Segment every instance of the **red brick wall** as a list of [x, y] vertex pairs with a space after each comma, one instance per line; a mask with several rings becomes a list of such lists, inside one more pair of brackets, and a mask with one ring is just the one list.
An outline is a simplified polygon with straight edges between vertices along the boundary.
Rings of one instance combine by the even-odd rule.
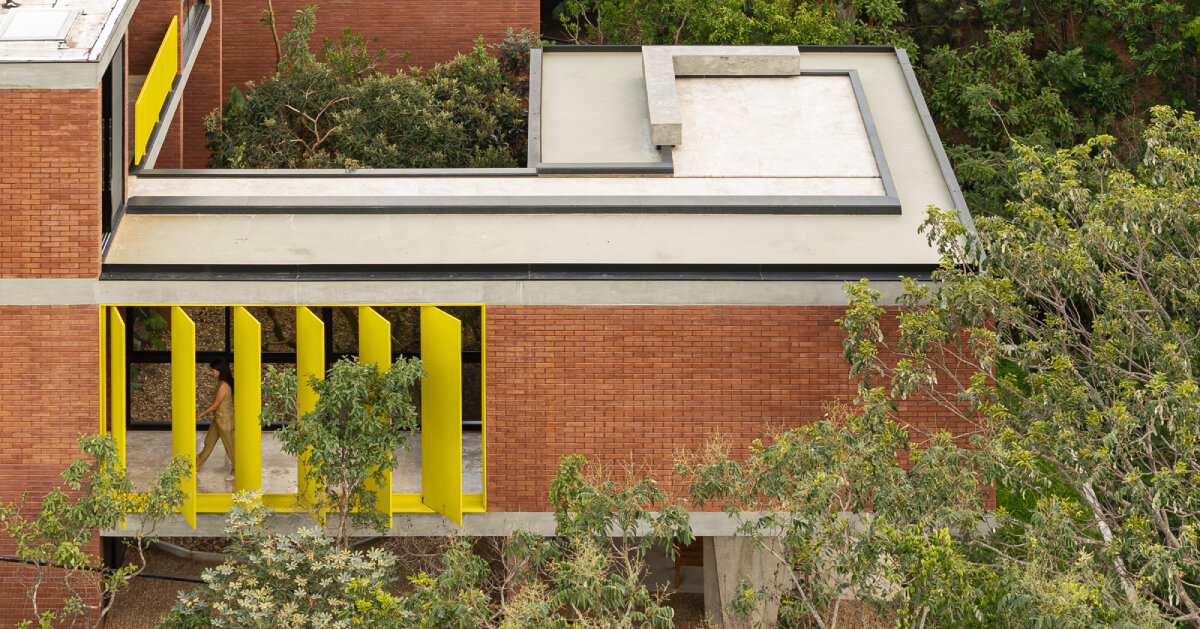
[[[98, 363], [98, 318], [96, 306], [0, 306], [0, 412], [0, 431], [5, 437], [0, 443], [0, 497], [6, 501], [18, 499], [26, 490], [34, 501], [62, 482], [60, 473], [79, 452], [75, 442], [81, 433], [94, 433], [98, 430], [99, 386]], [[0, 627], [9, 627], [27, 616], [30, 572], [7, 564], [0, 564]], [[0, 554], [9, 555], [14, 551], [6, 538], [0, 537]]]
[[[677, 449], [698, 450], [714, 433], [729, 438], [744, 456], [749, 441], [821, 418], [830, 403], [851, 401], [856, 393], [840, 348], [844, 333], [834, 321], [845, 312], [845, 307], [492, 307], [487, 309], [487, 482], [489, 511], [546, 511], [549, 484], [561, 456], [574, 453], [586, 454], [590, 461], [631, 462], [666, 482]], [[947, 413], [928, 403], [902, 405], [901, 418], [920, 427], [965, 428]]]
[[0, 246], [0, 277], [96, 277], [99, 271], [101, 192], [101, 91], [96, 90], [0, 90]]
[[199, 169], [207, 167], [209, 156], [204, 125], [204, 119], [209, 113], [223, 104], [229, 91], [222, 88], [224, 73], [222, 59], [224, 47], [223, 38], [223, 3], [219, 0], [210, 0], [209, 4], [212, 15], [212, 21], [203, 46], [184, 91], [185, 97], [182, 107], [182, 168]]
[[[313, 38], [314, 49], [319, 49], [323, 37], [335, 37], [347, 26], [369, 37], [379, 37], [370, 49], [385, 48], [390, 56], [382, 69], [389, 72], [401, 67], [417, 66], [428, 67], [471, 49], [474, 39], [482, 35], [491, 44], [503, 38], [508, 28], [537, 30], [540, 24], [539, 3], [534, 0], [458, 0], [443, 2], [421, 2], [413, 0], [324, 0], [318, 3], [318, 29]], [[206, 166], [208, 157], [203, 128], [203, 117], [224, 103], [233, 87], [242, 88], [248, 80], [258, 82], [275, 72], [276, 54], [270, 30], [260, 22], [266, 0], [247, 2], [209, 1], [214, 16], [196, 67], [187, 84], [182, 109], [182, 135], [177, 118], [156, 166], [198, 168]], [[145, 73], [173, 12], [179, 10], [179, 0], [142, 0], [130, 28], [130, 74]], [[281, 35], [290, 29], [296, 11], [312, 0], [275, 0], [274, 5]], [[407, 62], [403, 54], [413, 52]]]
[[[370, 45], [371, 49], [384, 48], [391, 57], [383, 69], [387, 71], [412, 65], [426, 67], [451, 58], [457, 53], [470, 50], [473, 40], [482, 35], [491, 43], [505, 37], [507, 28], [537, 30], [540, 24], [539, 3], [533, 0], [448, 0], [437, 2], [413, 0], [276, 0], [273, 3], [280, 35], [290, 30], [296, 11], [308, 4], [317, 4], [317, 30], [313, 38], [314, 50], [319, 50], [323, 37], [336, 37], [346, 26], [368, 37], [378, 37], [379, 41]], [[229, 2], [224, 8], [224, 45], [225, 49], [223, 93], [250, 80], [258, 81], [274, 72], [276, 60], [273, 40], [269, 29], [260, 23], [260, 9], [266, 6], [265, 0], [257, 2]], [[406, 63], [402, 55], [412, 52], [412, 58]]]

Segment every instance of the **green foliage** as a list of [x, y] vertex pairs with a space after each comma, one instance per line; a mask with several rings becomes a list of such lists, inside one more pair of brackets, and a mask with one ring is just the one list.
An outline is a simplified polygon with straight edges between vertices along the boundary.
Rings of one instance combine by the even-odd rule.
[[[1195, 210], [1200, 184], [1200, 127], [1192, 115], [1156, 107], [1144, 138], [1148, 150], [1141, 169], [1126, 170], [1112, 150], [1114, 139], [1103, 135], [1075, 148], [1050, 151], [1018, 145], [1019, 198], [1008, 210], [1012, 218], [980, 218], [975, 233], [963, 227], [953, 212], [933, 211], [924, 227], [945, 258], [932, 286], [907, 282], [897, 338], [884, 344], [876, 295], [863, 282], [852, 290], [852, 308], [844, 320], [847, 354], [868, 406], [888, 382], [891, 397], [919, 395], [942, 401], [988, 438], [966, 456], [987, 483], [1022, 490], [1033, 511], [998, 511], [990, 535], [975, 535], [975, 528], [949, 526], [949, 546], [969, 561], [970, 569], [987, 568], [995, 591], [971, 597], [985, 606], [979, 613], [1073, 625], [1138, 626], [1195, 625], [1200, 619], [1200, 546], [1197, 541], [1200, 494], [1200, 414], [1196, 362], [1200, 350], [1195, 329], [1200, 313], [1194, 287], [1200, 284], [1200, 227]], [[900, 615], [961, 613], [963, 602], [943, 607], [931, 600]], [[928, 552], [928, 528], [913, 542]], [[888, 556], [904, 565], [905, 555], [889, 549]]]
[[[656, 545], [672, 549], [674, 542], [692, 540], [686, 512], [677, 504], [668, 504], [655, 516], [649, 510], [662, 496], [647, 479], [626, 486], [611, 480], [594, 483], [585, 478], [589, 468], [580, 456], [565, 459], [554, 481], [556, 520], [562, 524], [557, 540], [526, 532], [516, 532], [503, 550], [503, 563], [494, 566], [474, 552], [471, 542], [462, 538], [450, 539], [442, 549], [440, 570], [409, 575], [403, 588], [398, 557], [380, 548], [363, 551], [346, 548], [316, 528], [285, 535], [264, 528], [266, 514], [258, 494], [237, 494], [226, 532], [230, 560], [203, 573], [204, 585], [182, 596], [159, 626], [165, 629], [212, 627], [316, 628], [329, 627], [528, 629], [583, 627], [672, 627], [673, 611], [642, 583], [645, 553]], [[648, 526], [653, 534], [635, 542], [631, 534], [640, 526]], [[606, 532], [618, 529], [626, 536], [612, 541]]]
[[840, 4], [803, 2], [791, 0], [565, 0], [554, 11], [575, 43], [616, 44], [758, 44], [791, 45], [803, 44], [904, 43], [910, 41], [896, 27], [904, 12], [896, 0], [859, 0]]
[[[110, 571], [103, 568], [100, 559], [89, 551], [98, 529], [113, 529], [121, 525], [126, 513], [140, 512], [141, 529], [128, 543], [140, 557], [158, 523], [174, 514], [187, 498], [179, 487], [189, 465], [185, 457], [176, 457], [165, 470], [157, 475], [148, 494], [136, 493], [120, 462], [115, 443], [108, 436], [84, 435], [77, 442], [85, 456], [74, 460], [62, 474], [65, 486], [54, 489], [42, 497], [36, 515], [32, 518], [22, 514], [29, 505], [28, 494], [16, 503], [0, 502], [0, 528], [14, 545], [16, 558], [33, 566], [34, 574], [29, 593], [35, 619], [40, 627], [81, 626], [97, 627], [118, 593], [143, 570], [145, 559]], [[47, 599], [56, 600], [48, 610]]]
[[337, 541], [344, 546], [350, 525], [387, 530], [387, 514], [375, 510], [376, 496], [372, 486], [380, 486], [397, 464], [393, 452], [407, 446], [418, 419], [411, 396], [412, 386], [425, 376], [418, 359], [398, 359], [386, 370], [352, 359], [344, 359], [332, 365], [323, 379], [313, 378], [307, 383], [319, 397], [314, 410], [301, 416], [297, 404], [298, 378], [294, 372], [276, 370], [272, 365], [263, 379], [263, 423], [290, 422], [276, 433], [284, 452], [296, 456], [306, 453], [309, 458], [309, 479], [321, 488], [311, 508], [319, 515], [331, 510], [338, 515]]
[[[347, 29], [337, 40], [326, 39], [318, 56], [309, 46], [316, 22], [316, 6], [297, 12], [294, 28], [280, 39], [282, 54], [278, 72], [258, 85], [248, 84], [244, 92], [235, 92], [228, 103], [205, 119], [213, 167], [254, 168], [383, 168], [510, 167], [523, 163], [526, 120], [521, 94], [512, 88], [519, 85], [488, 52], [481, 40], [468, 55], [461, 55], [424, 75], [403, 71], [387, 76], [376, 71], [384, 51], [368, 52], [366, 38]], [[520, 41], [506, 43], [508, 49], [519, 50]]]
[[293, 535], [277, 535], [263, 527], [266, 513], [258, 493], [241, 492], [235, 496], [235, 507], [229, 512], [226, 538], [230, 543], [226, 550], [232, 560], [203, 572], [204, 585], [182, 596], [158, 626], [164, 629], [195, 629], [213, 627], [261, 627], [267, 629], [367, 626], [399, 627], [393, 618], [400, 607], [400, 600], [388, 593], [388, 587], [398, 580], [395, 555], [376, 549], [361, 552], [344, 549], [318, 529], [303, 529]]

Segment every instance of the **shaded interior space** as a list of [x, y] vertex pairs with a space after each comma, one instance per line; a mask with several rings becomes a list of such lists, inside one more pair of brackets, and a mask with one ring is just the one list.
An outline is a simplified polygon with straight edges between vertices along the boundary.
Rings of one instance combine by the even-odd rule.
[[[169, 429], [171, 418], [170, 316], [168, 307], [124, 307], [128, 331], [126, 352], [129, 359], [127, 378], [128, 423], [131, 429]], [[232, 307], [218, 306], [183, 307], [196, 326], [196, 404], [198, 413], [212, 404], [218, 383], [209, 373], [209, 362], [221, 358], [233, 363]], [[482, 310], [476, 306], [447, 306], [442, 309], [461, 321], [463, 413], [464, 430], [479, 430], [482, 424]], [[245, 309], [261, 324], [261, 362], [264, 375], [271, 369], [296, 372], [296, 308], [292, 306], [250, 306]], [[327, 364], [358, 355], [358, 308], [354, 306], [310, 307], [325, 324], [325, 347]], [[390, 323], [393, 359], [420, 357], [420, 307], [382, 306], [374, 309]], [[418, 385], [412, 392], [413, 403], [420, 409], [421, 397]], [[201, 424], [197, 431], [207, 430], [207, 424]]]
[[[422, 467], [449, 476], [453, 467], [462, 464], [461, 494], [482, 494], [484, 485], [483, 398], [483, 312], [479, 306], [417, 307], [399, 306], [309, 307], [305, 313], [293, 306], [218, 306], [188, 307], [126, 306], [105, 308], [105, 316], [113, 328], [105, 337], [109, 421], [122, 421], [125, 436], [117, 435], [136, 491], [148, 491], [156, 474], [172, 459], [174, 426], [196, 419], [193, 452], [198, 457], [197, 494], [231, 494], [236, 480], [229, 452], [238, 437], [237, 428], [223, 432], [213, 427], [219, 412], [232, 412], [234, 425], [260, 422], [254, 400], [262, 394], [264, 378], [273, 371], [296, 376], [298, 360], [308, 360], [304, 373], [320, 373], [339, 360], [359, 357], [373, 363], [424, 358], [427, 376], [409, 389], [410, 399], [418, 412], [418, 428], [411, 433], [409, 447], [397, 450], [393, 494], [432, 494], [422, 482]], [[265, 494], [296, 494], [298, 485], [296, 457], [285, 452], [278, 432], [295, 416], [269, 417], [263, 424], [256, 458], [261, 464], [262, 479], [242, 479], [242, 487], [260, 487]], [[226, 360], [232, 372], [232, 393], [218, 403], [222, 384], [209, 363]], [[174, 408], [174, 395], [194, 395], [195, 401], [188, 410]], [[423, 437], [439, 440], [440, 448], [424, 448]], [[435, 459], [423, 459], [426, 450], [438, 452]], [[302, 313], [307, 323], [298, 326], [297, 317]], [[427, 484], [441, 482], [441, 478], [426, 478]], [[237, 373], [248, 367], [259, 373]], [[422, 333], [422, 321], [431, 328]], [[207, 449], [207, 460], [198, 460]]]
[[[166, 431], [134, 431], [127, 434], [127, 469], [136, 491], [147, 492], [156, 474], [162, 470], [171, 457], [171, 433]], [[265, 494], [291, 494], [297, 492], [297, 460], [285, 452], [274, 431], [262, 431], [262, 489]], [[393, 493], [421, 494], [421, 433], [415, 432], [410, 441], [411, 448], [396, 450], [397, 467], [393, 472]], [[219, 439], [208, 460], [197, 476], [197, 493], [233, 493], [234, 482], [226, 479], [232, 465]], [[463, 433], [463, 473], [462, 493], [467, 494], [478, 494], [483, 492], [483, 448], [481, 432], [469, 431]], [[196, 452], [200, 452], [204, 445], [205, 431], [197, 430]]]

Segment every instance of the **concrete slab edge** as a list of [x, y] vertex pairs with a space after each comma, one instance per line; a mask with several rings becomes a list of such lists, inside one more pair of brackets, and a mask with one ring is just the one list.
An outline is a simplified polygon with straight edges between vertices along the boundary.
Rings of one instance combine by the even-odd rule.
[[[826, 280], [732, 281], [672, 281], [662, 280], [616, 281], [595, 280], [455, 281], [323, 281], [301, 282], [265, 281], [103, 281], [92, 279], [0, 279], [0, 306], [47, 306], [121, 304], [226, 304], [281, 305], [343, 303], [384, 304], [584, 305], [653, 306], [671, 305], [688, 306], [846, 306], [844, 287], [866, 273], [846, 273], [843, 278]], [[904, 290], [895, 273], [890, 280], [876, 275], [871, 284], [884, 295], [881, 303], [891, 304]], [[905, 275], [918, 276], [914, 271]]]

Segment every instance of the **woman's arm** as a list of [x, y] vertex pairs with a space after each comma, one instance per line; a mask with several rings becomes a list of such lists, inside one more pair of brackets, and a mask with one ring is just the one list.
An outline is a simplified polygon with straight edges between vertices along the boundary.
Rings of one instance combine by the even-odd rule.
[[197, 415], [197, 420], [215, 410], [218, 406], [229, 393], [230, 391], [230, 387], [228, 383], [221, 381], [216, 392], [212, 405]]

